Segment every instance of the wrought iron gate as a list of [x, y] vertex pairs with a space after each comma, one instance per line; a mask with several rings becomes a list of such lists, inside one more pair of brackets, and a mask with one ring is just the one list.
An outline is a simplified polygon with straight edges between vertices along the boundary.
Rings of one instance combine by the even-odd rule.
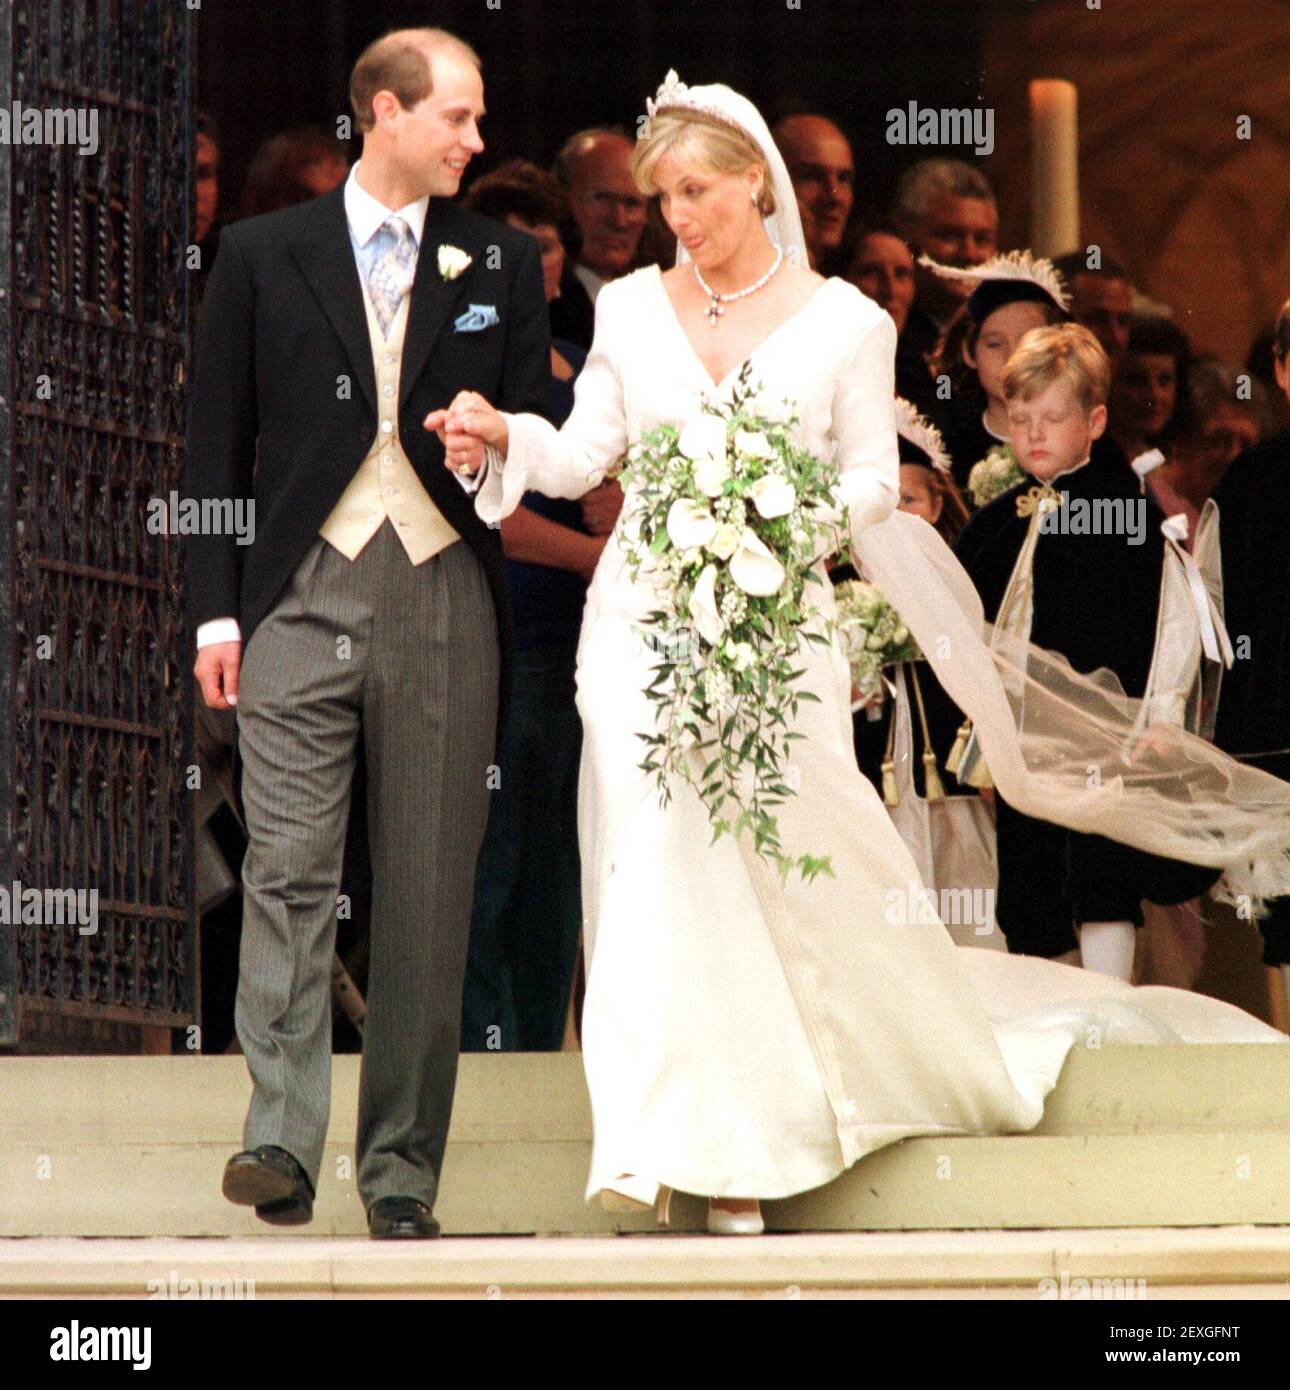
[[[189, 341], [190, 59], [194, 14], [183, 0], [15, 0], [0, 7], [0, 90], [9, 106], [8, 145], [0, 145], [0, 228], [8, 228], [0, 266], [0, 666], [0, 887], [9, 909], [0, 923], [0, 1045], [17, 1042], [23, 1018], [48, 1013], [125, 1024], [179, 1025], [194, 1017], [196, 974], [187, 778], [190, 687], [178, 540], [147, 531], [148, 503], [180, 486], [184, 381]], [[96, 922], [58, 923], [53, 899], [97, 893]]]

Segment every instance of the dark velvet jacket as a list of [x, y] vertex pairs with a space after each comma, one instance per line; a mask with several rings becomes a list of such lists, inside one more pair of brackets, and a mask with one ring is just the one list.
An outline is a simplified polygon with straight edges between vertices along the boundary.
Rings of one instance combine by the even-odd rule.
[[[1087, 465], [1055, 481], [1054, 486], [1074, 499], [1120, 498], [1140, 505], [1141, 544], [1131, 544], [1127, 535], [1045, 533], [1039, 536], [1034, 559], [1033, 644], [1063, 654], [1076, 670], [1087, 673], [1104, 666], [1116, 673], [1129, 696], [1143, 695], [1153, 652], [1163, 564], [1162, 512], [1151, 499], [1142, 497], [1136, 475], [1122, 463], [1122, 453], [1093, 455]], [[961, 532], [954, 550], [980, 592], [987, 619], [994, 621], [1030, 522], [1016, 513], [1017, 498], [1036, 483], [1029, 478], [975, 513]]]
[[[1053, 483], [1070, 501], [1120, 498], [1139, 505], [1141, 544], [1131, 544], [1128, 534], [1040, 534], [1034, 556], [1032, 643], [1063, 654], [1076, 670], [1086, 674], [1103, 667], [1115, 672], [1128, 696], [1143, 696], [1153, 655], [1164, 557], [1163, 514], [1152, 499], [1142, 497], [1137, 478], [1118, 449], [1094, 453], [1087, 465]], [[1133, 917], [1139, 897], [1163, 904], [1181, 903], [1211, 887], [1220, 872], [1165, 859], [1091, 835], [1067, 831], [1064, 893], [1073, 901], [1085, 885], [1096, 884], [1100, 904], [1115, 902], [1114, 913]], [[1030, 520], [1017, 515], [1016, 501], [1034, 482], [1028, 479], [974, 514], [959, 536], [955, 550], [980, 592], [988, 620], [996, 617]], [[1013, 853], [1027, 841], [1025, 830], [1012, 830]], [[1035, 856], [1043, 856], [1038, 846], [1052, 844], [1040, 831]]]

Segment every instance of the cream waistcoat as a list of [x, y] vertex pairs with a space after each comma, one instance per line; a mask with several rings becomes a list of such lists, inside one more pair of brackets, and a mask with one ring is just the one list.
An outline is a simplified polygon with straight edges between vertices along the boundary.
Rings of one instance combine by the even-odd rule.
[[398, 426], [400, 371], [411, 294], [405, 295], [387, 337], [383, 336], [365, 287], [363, 299], [373, 356], [378, 404], [378, 430], [372, 446], [321, 529], [320, 535], [353, 562], [388, 516], [411, 562], [417, 566], [460, 538], [423, 487], [400, 442]]

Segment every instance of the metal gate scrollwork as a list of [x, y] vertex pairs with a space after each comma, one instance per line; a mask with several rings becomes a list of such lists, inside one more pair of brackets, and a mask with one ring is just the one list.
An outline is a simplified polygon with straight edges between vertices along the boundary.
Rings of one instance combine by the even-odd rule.
[[[0, 923], [0, 1045], [19, 1042], [24, 1016], [50, 1013], [121, 1024], [181, 1025], [194, 1018], [197, 965], [192, 900], [192, 844], [185, 770], [189, 755], [190, 662], [184, 617], [180, 539], [148, 531], [149, 503], [179, 488], [189, 327], [190, 56], [193, 16], [182, 0], [14, 0], [0, 11], [0, 66], [11, 114], [9, 144], [0, 146], [0, 224], [10, 229], [0, 264], [0, 440], [6, 465], [0, 488], [0, 882], [7, 897], [69, 889], [97, 894], [96, 924], [29, 919]], [[97, 145], [50, 142], [49, 133], [74, 128], [47, 113], [71, 111]], [[45, 124], [42, 143], [19, 139], [18, 115], [34, 111]]]

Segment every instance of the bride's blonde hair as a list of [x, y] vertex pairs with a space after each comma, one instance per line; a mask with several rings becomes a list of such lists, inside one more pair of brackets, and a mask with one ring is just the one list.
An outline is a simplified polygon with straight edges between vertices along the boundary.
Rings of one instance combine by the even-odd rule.
[[655, 168], [664, 157], [670, 157], [682, 167], [713, 174], [737, 174], [754, 165], [762, 170], [763, 182], [758, 204], [759, 211], [765, 216], [775, 213], [776, 203], [766, 158], [752, 137], [740, 128], [702, 112], [679, 108], [664, 109], [648, 120], [645, 132], [638, 138], [631, 162], [632, 175], [641, 191], [652, 195], [659, 191], [653, 179]]

